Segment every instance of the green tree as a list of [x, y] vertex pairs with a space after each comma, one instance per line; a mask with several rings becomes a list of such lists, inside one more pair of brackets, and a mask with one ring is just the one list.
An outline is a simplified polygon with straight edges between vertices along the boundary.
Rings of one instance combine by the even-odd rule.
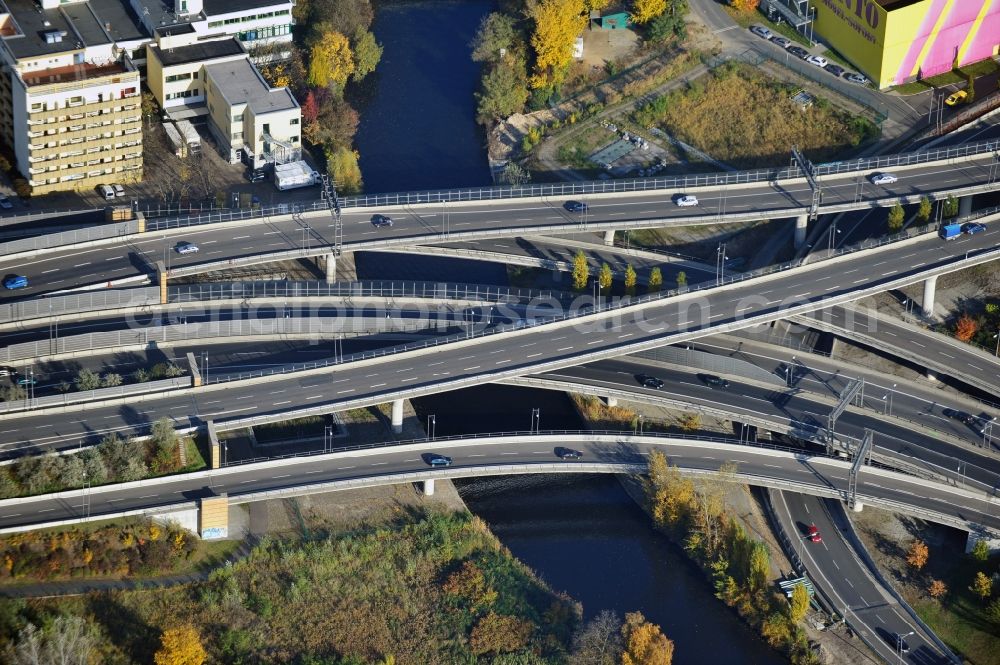
[[694, 413], [688, 413], [690, 414], [685, 414], [680, 424], [682, 429], [686, 432], [694, 432], [700, 430], [702, 425], [700, 414]]
[[989, 546], [985, 540], [981, 539], [982, 540], [977, 540], [970, 553], [973, 558], [981, 562], [987, 561], [989, 557]]
[[338, 191], [343, 194], [353, 194], [359, 192], [362, 186], [362, 177], [358, 161], [358, 153], [345, 147], [340, 147], [327, 152], [327, 163], [328, 171], [337, 184]]
[[529, 91], [525, 84], [526, 76], [523, 64], [513, 64], [501, 62], [490, 70], [482, 79], [481, 89], [474, 94], [477, 104], [477, 119], [482, 125], [522, 112], [529, 97]]
[[358, 82], [374, 71], [381, 60], [384, 48], [381, 44], [377, 43], [374, 35], [370, 31], [359, 28], [354, 35], [353, 48], [355, 67], [352, 77], [353, 81]]
[[922, 224], [926, 224], [930, 220], [932, 212], [932, 204], [927, 196], [922, 196], [920, 200], [917, 215], [917, 221]]
[[635, 294], [637, 279], [637, 275], [635, 269], [628, 263], [625, 270], [624, 283], [627, 293], [631, 295]]
[[589, 265], [586, 257], [582, 250], [579, 250], [574, 257], [572, 274], [573, 282], [573, 287], [578, 290], [583, 290], [587, 285], [589, 278]]
[[750, 589], [754, 591], [763, 589], [766, 585], [770, 569], [768, 548], [765, 543], [758, 541], [754, 541], [751, 547], [749, 559], [749, 565], [748, 584]]
[[949, 195], [945, 200], [943, 204], [942, 215], [945, 218], [951, 218], [957, 216], [959, 211], [959, 203], [957, 198], [953, 195]]
[[992, 595], [992, 581], [991, 577], [987, 576], [982, 571], [977, 572], [970, 589], [977, 596], [984, 600], [988, 598]]
[[611, 287], [613, 280], [613, 276], [611, 268], [609, 264], [603, 262], [599, 275], [599, 284], [602, 289], [606, 290]]
[[74, 381], [78, 390], [83, 391], [95, 390], [100, 387], [101, 383], [100, 376], [95, 372], [89, 369], [85, 368], [79, 371]]
[[121, 375], [113, 372], [105, 373], [101, 378], [101, 387], [105, 388], [122, 386], [123, 380]]
[[686, 12], [688, 8], [686, 0], [669, 0], [665, 11], [652, 19], [647, 26], [647, 40], [656, 43], [665, 44], [675, 40], [684, 40], [687, 36]]
[[326, 87], [333, 84], [341, 88], [355, 71], [355, 64], [349, 41], [344, 35], [331, 28], [327, 28], [318, 34], [310, 49], [310, 53], [308, 73], [308, 81], [310, 85], [318, 87]]
[[789, 616], [792, 622], [798, 623], [804, 619], [810, 604], [809, 594], [804, 584], [799, 584], [794, 587], [790, 601]]
[[1000, 625], [1000, 598], [997, 598], [988, 605], [986, 613], [988, 618], [995, 624]]
[[491, 612], [481, 618], [473, 628], [470, 637], [470, 648], [475, 655], [482, 655], [488, 653], [499, 653], [516, 651], [524, 647], [534, 630], [533, 623], [514, 616], [501, 615]]
[[899, 232], [903, 227], [905, 216], [903, 208], [898, 201], [890, 210], [888, 214], [888, 227], [891, 232]]
[[[514, 17], [498, 12], [493, 12], [482, 19], [475, 37], [470, 45], [472, 49], [472, 59], [477, 62], [498, 62], [502, 59], [513, 58], [513, 52], [515, 45], [520, 39], [517, 31]], [[503, 50], [504, 55], [500, 56]]]
[[658, 524], [673, 526], [682, 521], [687, 520], [693, 508], [695, 493], [692, 481], [682, 476], [678, 468], [669, 465], [666, 457], [661, 451], [655, 451], [648, 457], [648, 475], [646, 483], [646, 493], [652, 509], [654, 518]]
[[676, 278], [677, 285], [678, 289], [682, 289], [687, 286], [687, 276], [685, 271], [679, 271]]
[[655, 267], [651, 269], [648, 282], [649, 291], [659, 291], [662, 287], [662, 273], [660, 267]]

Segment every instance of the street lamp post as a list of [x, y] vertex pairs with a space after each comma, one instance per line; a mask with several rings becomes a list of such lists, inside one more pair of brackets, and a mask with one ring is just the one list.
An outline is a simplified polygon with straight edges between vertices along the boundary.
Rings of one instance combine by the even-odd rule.
[[433, 441], [435, 439], [436, 423], [436, 414], [432, 414], [427, 416], [427, 421], [428, 435], [429, 439]]
[[883, 415], [887, 415], [888, 411], [888, 403], [887, 401], [889, 396], [888, 392], [882, 396], [883, 406]]
[[892, 405], [893, 395], [895, 391], [897, 385], [898, 384], [894, 383], [889, 391], [888, 414], [891, 415], [892, 413]]
[[642, 435], [643, 431], [643, 424], [644, 416], [643, 414], [639, 414], [638, 422], [639, 426], [639, 434]]
[[904, 638], [914, 635], [916, 631], [911, 631], [905, 634], [897, 634], [897, 656], [899, 663], [903, 662], [902, 656], [903, 648]]
[[540, 422], [540, 408], [533, 408], [531, 418], [531, 432], [536, 434], [539, 430]]
[[1000, 357], [1000, 328], [998, 328], [998, 333], [992, 336], [997, 340], [995, 351], [995, 357]]

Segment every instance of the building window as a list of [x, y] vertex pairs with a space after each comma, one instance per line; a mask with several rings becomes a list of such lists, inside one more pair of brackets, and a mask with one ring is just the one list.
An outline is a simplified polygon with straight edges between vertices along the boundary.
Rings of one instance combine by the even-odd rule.
[[294, 118], [289, 121], [290, 126], [291, 125], [299, 125], [299, 121], [300, 122], [298, 118]]
[[299, 140], [299, 136], [296, 135], [291, 137], [290, 140], [291, 143], [297, 143]]
[[232, 135], [232, 139], [235, 140], [242, 140], [244, 135], [243, 132], [234, 132]]
[[169, 100], [192, 97], [197, 96], [199, 91], [196, 89], [192, 90], [187, 90], [174, 93], [170, 93], [165, 95], [165, 99]]
[[236, 122], [243, 122], [244, 118], [244, 114], [241, 113], [234, 116], [233, 117], [233, 121]]
[[169, 75], [165, 77], [165, 82], [172, 82], [184, 80], [190, 80], [192, 77], [191, 73], [183, 73], [179, 74]]

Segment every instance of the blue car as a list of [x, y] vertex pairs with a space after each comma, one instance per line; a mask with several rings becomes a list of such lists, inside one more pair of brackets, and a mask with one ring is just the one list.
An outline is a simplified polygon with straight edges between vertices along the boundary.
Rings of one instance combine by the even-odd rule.
[[13, 290], [28, 287], [28, 281], [27, 277], [19, 275], [13, 275], [5, 278], [3, 282], [4, 287], [9, 290]]
[[970, 222], [963, 225], [962, 228], [962, 232], [966, 234], [971, 235], [982, 232], [986, 231], [986, 226], [980, 223], [974, 223]]

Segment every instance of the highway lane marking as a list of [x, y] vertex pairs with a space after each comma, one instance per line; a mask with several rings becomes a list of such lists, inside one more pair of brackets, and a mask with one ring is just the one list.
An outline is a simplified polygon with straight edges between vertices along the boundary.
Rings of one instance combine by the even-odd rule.
[[440, 362], [430, 363], [429, 362], [428, 367], [440, 365], [444, 363], [444, 361], [438, 361]]
[[22, 515], [19, 513], [15, 514], [13, 514], [3, 515], [4, 518], [14, 517]]
[[557, 352], [568, 351], [566, 350], [571, 350], [575, 347], [573, 346], [568, 346], [566, 347], [562, 347], [557, 349]]
[[519, 453], [515, 452], [502, 452], [501, 455], [516, 455]]
[[85, 262], [87, 263], [77, 264], [72, 267], [77, 268], [85, 266], [90, 265], [90, 262]]
[[599, 340], [594, 340], [586, 343], [586, 345], [592, 345], [597, 344], [602, 342], [604, 340], [597, 339]]
[[633, 336], [633, 333], [627, 333], [618, 336], [618, 339], [621, 339]]
[[854, 587], [853, 583], [848, 579], [846, 577], [845, 580], [849, 586], [853, 589]]
[[277, 406], [280, 405], [287, 404], [291, 402], [291, 400], [285, 400], [287, 401], [282, 401], [273, 403], [273, 405]]
[[157, 496], [157, 494], [148, 494], [150, 495], [145, 495], [138, 497], [141, 499], [149, 498], [153, 498]]
[[239, 485], [240, 484], [245, 484], [250, 483], [255, 481], [253, 480], [247, 480], [243, 481], [240, 481]]
[[251, 237], [250, 235], [245, 235], [243, 236], [237, 236], [232, 238], [232, 240], [247, 239]]
[[948, 358], [955, 359], [955, 356], [953, 356], [949, 354], [943, 352], [939, 352], [939, 354], [943, 356]]
[[404, 378], [400, 379], [400, 381], [405, 382], [414, 381], [418, 379], [420, 377], [415, 376], [414, 377]]
[[384, 382], [382, 383], [376, 384], [372, 384], [371, 387], [374, 388], [382, 387], [387, 385], [388, 384]]
[[840, 570], [840, 568], [835, 559], [831, 561], [837, 570]]
[[507, 363], [511, 362], [511, 359], [504, 359], [506, 360], [501, 360], [496, 362], [495, 365], [504, 364], [502, 363]]
[[469, 454], [468, 457], [483, 457], [486, 455], [484, 454]]
[[922, 348], [926, 348], [926, 346], [918, 342], [911, 340], [911, 344], [918, 346]]
[[[55, 269], [45, 270], [47, 271], [42, 271], [42, 274], [46, 274], [58, 271], [60, 269], [56, 268]], [[119, 257], [112, 257], [116, 259]]]
[[372, 463], [369, 465], [374, 466], [385, 465], [389, 463], [387, 462], [375, 462], [377, 463]]
[[238, 400], [247, 399], [253, 397], [252, 395], [247, 395], [245, 396], [237, 397]]
[[357, 468], [354, 466], [349, 466], [345, 467], [337, 467], [337, 470], [347, 470]]
[[322, 470], [315, 470], [311, 471], [306, 471], [305, 474], [308, 475], [313, 474], [317, 474], [322, 472]]
[[531, 354], [527, 356], [527, 358], [531, 358], [536, 357], [542, 355], [541, 353], [534, 353], [536, 354]]
[[465, 368], [461, 371], [469, 371], [477, 369], [478, 369], [482, 366], [473, 366], [471, 367]]
[[55, 510], [54, 508], [49, 508], [51, 509], [41, 509], [36, 512], [42, 513], [47, 512], [51, 512]]
[[285, 474], [283, 475], [273, 476], [272, 479], [275, 479], [286, 478], [291, 476], [291, 474]]

